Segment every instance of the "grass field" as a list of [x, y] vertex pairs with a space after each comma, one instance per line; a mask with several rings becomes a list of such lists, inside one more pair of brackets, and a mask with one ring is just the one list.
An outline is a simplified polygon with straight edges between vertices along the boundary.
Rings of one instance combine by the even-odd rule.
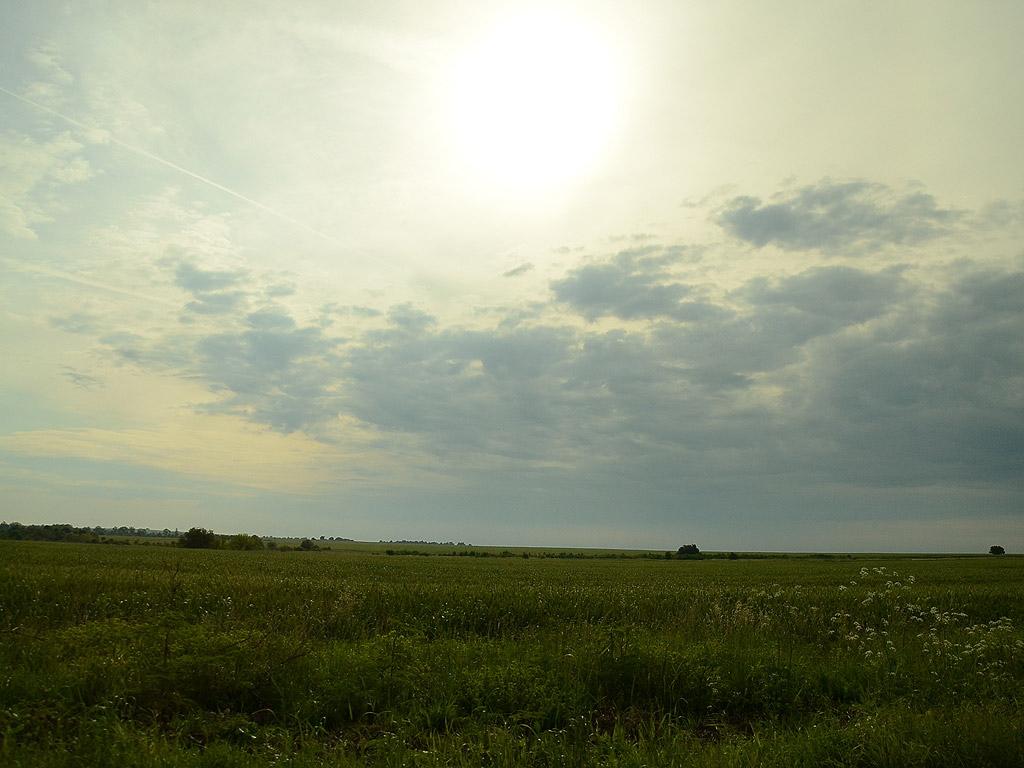
[[1014, 557], [695, 560], [387, 556], [379, 550], [312, 552], [232, 551], [0, 541], [0, 764], [7, 766], [689, 766], [1019, 766], [1024, 763], [1024, 559]]

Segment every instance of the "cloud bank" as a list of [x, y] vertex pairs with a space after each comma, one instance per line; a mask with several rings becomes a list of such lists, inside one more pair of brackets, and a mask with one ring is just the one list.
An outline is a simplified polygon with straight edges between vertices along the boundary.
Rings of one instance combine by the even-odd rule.
[[[191, 261], [160, 261], [168, 281], [181, 291], [179, 328], [149, 336], [123, 330], [96, 338], [128, 365], [172, 371], [210, 394], [197, 411], [230, 416], [283, 435], [303, 435], [334, 451], [357, 443], [391, 461], [387, 477], [369, 471], [360, 481], [364, 488], [458, 488], [480, 506], [482, 517], [524, 501], [555, 514], [573, 498], [652, 521], [722, 515], [755, 522], [782, 499], [815, 520], [869, 520], [908, 505], [918, 519], [943, 489], [956, 505], [973, 497], [1008, 513], [1019, 501], [1024, 435], [1024, 272], [1013, 259], [974, 259], [968, 254], [934, 265], [872, 260], [862, 251], [947, 239], [967, 218], [920, 192], [900, 193], [876, 184], [826, 181], [780, 194], [768, 205], [740, 196], [712, 215], [724, 235], [720, 243], [664, 243], [579, 257], [532, 296], [528, 305], [477, 307], [453, 321], [413, 302], [300, 315], [291, 301], [301, 292], [241, 269], [207, 268]], [[816, 262], [800, 257], [768, 270], [752, 259], [750, 276], [726, 289], [707, 279], [709, 266], [742, 258], [736, 238], [801, 255], [810, 248], [823, 251]], [[71, 334], [95, 333], [93, 318], [73, 314], [50, 321]], [[820, 506], [826, 488], [859, 502]], [[327, 316], [349, 318], [345, 334]], [[99, 380], [81, 378], [78, 385], [101, 386]]]
[[882, 184], [854, 181], [835, 183], [827, 180], [817, 184], [779, 193], [767, 203], [755, 196], [738, 196], [728, 202], [718, 216], [718, 222], [730, 234], [757, 247], [773, 245], [785, 250], [804, 251], [813, 249], [844, 253], [853, 246], [862, 246], [867, 249], [888, 245], [919, 244], [949, 234], [963, 216], [963, 212], [941, 207], [932, 195], [919, 191], [897, 193]]

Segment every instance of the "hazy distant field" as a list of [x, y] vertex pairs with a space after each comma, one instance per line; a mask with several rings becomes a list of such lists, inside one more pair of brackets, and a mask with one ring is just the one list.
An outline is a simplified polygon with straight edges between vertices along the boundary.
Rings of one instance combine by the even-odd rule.
[[1024, 560], [1008, 556], [961, 559], [867, 558], [701, 561], [390, 556], [368, 552], [246, 552], [0, 541], [0, 765], [361, 766], [767, 765], [1020, 766], [1024, 752], [1021, 692], [1024, 688]]

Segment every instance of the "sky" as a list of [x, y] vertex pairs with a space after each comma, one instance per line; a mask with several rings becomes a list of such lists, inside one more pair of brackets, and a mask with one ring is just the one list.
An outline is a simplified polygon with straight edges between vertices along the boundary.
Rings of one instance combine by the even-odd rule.
[[986, 552], [991, 544], [1024, 551], [1024, 46], [1024, 5], [1017, 1], [646, 0], [531, 3], [444, 1], [0, 2], [0, 474], [0, 519], [30, 523], [211, 529], [225, 533], [472, 542], [476, 544], [761, 551]]

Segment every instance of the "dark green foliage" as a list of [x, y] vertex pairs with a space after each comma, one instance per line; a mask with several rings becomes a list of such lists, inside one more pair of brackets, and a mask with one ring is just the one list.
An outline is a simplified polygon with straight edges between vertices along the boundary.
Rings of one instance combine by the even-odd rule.
[[177, 544], [181, 547], [191, 549], [211, 549], [220, 548], [222, 543], [220, 537], [215, 533], [204, 528], [194, 527], [180, 537]]
[[237, 534], [227, 541], [225, 546], [230, 549], [250, 551], [258, 550], [264, 548], [264, 544], [261, 538], [258, 536], [246, 534]]
[[998, 545], [994, 545], [990, 547], [989, 553], [993, 555], [1001, 555], [1005, 554], [1005, 550], [1002, 546]]
[[23, 525], [17, 522], [8, 523], [3, 521], [0, 525], [0, 539], [32, 541], [69, 542], [76, 542], [95, 543], [101, 541], [94, 528], [74, 527], [69, 524]]

